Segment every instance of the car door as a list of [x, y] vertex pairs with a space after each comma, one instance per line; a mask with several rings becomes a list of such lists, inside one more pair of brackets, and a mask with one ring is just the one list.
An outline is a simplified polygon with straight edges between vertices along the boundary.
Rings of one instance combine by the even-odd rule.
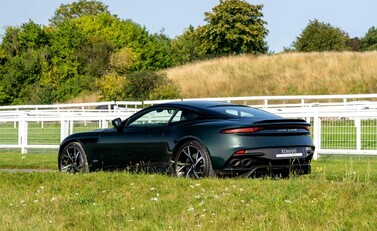
[[106, 132], [101, 135], [99, 142], [99, 149], [96, 151], [102, 153], [102, 158], [105, 165], [125, 166], [144, 163], [159, 162], [166, 162], [170, 157], [164, 137], [164, 133], [173, 116], [176, 114], [177, 110], [173, 108], [155, 108], [130, 121], [122, 130], [118, 131], [114, 130], [110, 132]]

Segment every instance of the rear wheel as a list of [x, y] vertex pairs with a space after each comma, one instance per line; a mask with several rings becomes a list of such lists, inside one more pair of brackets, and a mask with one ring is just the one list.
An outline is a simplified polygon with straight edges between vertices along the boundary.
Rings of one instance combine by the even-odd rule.
[[58, 159], [59, 171], [63, 172], [76, 173], [85, 173], [89, 172], [88, 162], [87, 161], [87, 157], [80, 143], [76, 142], [72, 142], [65, 146], [65, 147], [59, 154]]
[[201, 143], [197, 141], [188, 141], [183, 144], [179, 149], [175, 158], [175, 172], [178, 177], [192, 178], [199, 179], [205, 177], [212, 177], [215, 175], [214, 172], [209, 154], [205, 147]]

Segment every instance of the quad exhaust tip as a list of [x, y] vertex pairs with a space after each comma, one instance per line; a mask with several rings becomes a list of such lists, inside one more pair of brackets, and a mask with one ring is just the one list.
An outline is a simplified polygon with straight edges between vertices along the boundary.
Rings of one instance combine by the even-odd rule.
[[233, 158], [235, 159], [230, 160], [229, 165], [232, 167], [238, 167], [242, 165], [242, 167], [250, 167], [252, 165], [252, 161], [251, 158], [247, 158], [243, 159], [242, 160], [238, 158]]

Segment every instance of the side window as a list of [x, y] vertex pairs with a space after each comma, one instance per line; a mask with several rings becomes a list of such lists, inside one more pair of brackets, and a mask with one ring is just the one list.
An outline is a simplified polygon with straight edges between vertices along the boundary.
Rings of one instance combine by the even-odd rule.
[[180, 111], [182, 110], [178, 111], [172, 120], [172, 122], [185, 121], [192, 120], [198, 117], [198, 115], [191, 111], [186, 110], [182, 111]]
[[179, 110], [174, 117], [171, 122], [177, 122], [181, 120], [182, 111], [180, 110]]
[[181, 121], [192, 120], [197, 118], [198, 116], [198, 115], [191, 111], [183, 111], [181, 115]]
[[167, 125], [170, 120], [176, 113], [177, 109], [169, 109], [165, 108], [167, 109], [156, 109], [149, 112], [143, 115], [132, 122], [127, 126], [133, 127], [136, 126], [158, 126]]

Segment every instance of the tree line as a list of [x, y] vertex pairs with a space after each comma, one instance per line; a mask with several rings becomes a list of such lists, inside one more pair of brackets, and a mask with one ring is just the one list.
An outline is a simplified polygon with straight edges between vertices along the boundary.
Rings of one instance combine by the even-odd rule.
[[[251, 54], [256, 55], [269, 53], [265, 39], [268, 34], [262, 11], [263, 5], [252, 5], [243, 0], [220, 0], [218, 5], [204, 15], [205, 24], [196, 28], [190, 26], [180, 35], [172, 39], [166, 36], [163, 32], [152, 34], [144, 27], [131, 20], [124, 20], [109, 12], [108, 6], [99, 1], [80, 0], [69, 4], [62, 4], [55, 12], [48, 25], [39, 25], [30, 20], [17, 27], [7, 26], [0, 45], [0, 105], [21, 104], [47, 104], [65, 102], [75, 97], [98, 91], [102, 100], [133, 100], [179, 98], [179, 89], [165, 75], [162, 70], [190, 62], [224, 56]], [[347, 50], [358, 51], [377, 50], [377, 29], [373, 26], [363, 38], [351, 38], [341, 29], [313, 19], [286, 51], [342, 51]]]

